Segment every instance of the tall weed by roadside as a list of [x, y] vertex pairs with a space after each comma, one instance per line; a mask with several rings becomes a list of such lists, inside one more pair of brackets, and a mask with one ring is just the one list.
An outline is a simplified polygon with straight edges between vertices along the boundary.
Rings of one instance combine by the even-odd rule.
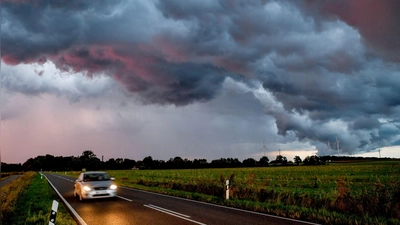
[[332, 207], [332, 210], [354, 214], [363, 215], [372, 215], [400, 220], [400, 181], [394, 181], [384, 184], [382, 184], [378, 179], [375, 184], [373, 183], [369, 184], [370, 189], [365, 187], [360, 191], [355, 193], [351, 191], [348, 183], [339, 178], [337, 183], [338, 187], [338, 195]]

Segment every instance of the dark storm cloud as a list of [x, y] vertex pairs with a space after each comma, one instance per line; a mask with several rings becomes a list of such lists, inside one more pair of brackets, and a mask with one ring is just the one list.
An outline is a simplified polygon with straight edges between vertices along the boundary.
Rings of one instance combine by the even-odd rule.
[[386, 128], [379, 122], [380, 117], [391, 120], [399, 115], [400, 95], [399, 63], [400, 41], [399, 1], [367, 1], [363, 4], [350, 1], [180, 1], [56, 1], [3, 1], [2, 6], [2, 60], [8, 64], [14, 64], [51, 61], [61, 70], [86, 73], [89, 77], [104, 74], [116, 80], [124, 86], [127, 91], [136, 93], [147, 103], [184, 105], [214, 99], [227, 76], [250, 84], [256, 80], [282, 104], [282, 110], [264, 110], [275, 119], [279, 134], [284, 135], [293, 131], [300, 140], [309, 139], [323, 143], [341, 130], [329, 131], [328, 123], [339, 120], [347, 125], [348, 133], [357, 133], [357, 139], [353, 140], [345, 134], [338, 134], [349, 152], [356, 148], [364, 148], [368, 143], [388, 140], [397, 134], [395, 125], [391, 136], [377, 135], [369, 138], [370, 134]]
[[[362, 148], [367, 144], [383, 142], [390, 143], [391, 138], [398, 136], [399, 130], [394, 121], [390, 120], [390, 135], [368, 135], [369, 132], [380, 132], [388, 128], [383, 126], [377, 118], [395, 118], [399, 116], [399, 92], [394, 90], [399, 87], [398, 75], [400, 74], [374, 70], [377, 74], [384, 73], [374, 78], [377, 81], [372, 86], [369, 79], [360, 74], [350, 76], [345, 74], [333, 74], [325, 73], [324, 76], [317, 76], [292, 74], [288, 75], [269, 75], [271, 78], [264, 82], [264, 87], [272, 92], [277, 99], [282, 102], [286, 112], [292, 112], [309, 118], [308, 122], [295, 120], [288, 114], [281, 114], [281, 112], [272, 112], [271, 114], [275, 116], [277, 126], [280, 134], [285, 135], [289, 132], [294, 132], [299, 139], [306, 138], [312, 140], [324, 142], [333, 138], [336, 134], [342, 141], [343, 146], [351, 146], [352, 148], [347, 147], [346, 151], [351, 151], [351, 149]], [[365, 137], [360, 140], [358, 144], [355, 139], [351, 140], [346, 138], [349, 133], [340, 133], [336, 130], [332, 130], [327, 133], [320, 128], [324, 124], [336, 120], [340, 120], [348, 124], [347, 131], [351, 133], [363, 132]]]
[[[154, 15], [143, 12], [150, 3], [130, 4], [129, 9], [124, 8], [125, 1], [120, 4], [103, 4], [90, 1], [74, 1], [56, 4], [51, 1], [38, 1], [27, 3], [4, 3], [2, 11], [5, 18], [2, 23], [2, 48], [3, 54], [2, 59], [9, 64], [52, 61], [62, 70], [77, 72], [85, 71], [91, 76], [95, 73], [106, 73], [122, 83], [130, 91], [139, 93], [146, 102], [165, 104], [185, 105], [194, 101], [208, 100], [212, 98], [222, 83], [224, 76], [224, 70], [207, 61], [203, 63], [192, 63], [187, 52], [183, 52], [186, 43], [178, 42], [188, 37], [163, 28], [151, 38], [152, 27], [142, 21], [150, 20]], [[175, 47], [182, 45], [181, 49]]]
[[77, 13], [88, 10], [91, 6], [87, 3], [76, 1], [3, 1], [2, 6], [2, 15], [4, 19], [2, 21], [2, 39], [1, 48], [3, 52], [2, 58], [6, 63], [13, 64], [32, 62], [42, 62], [46, 60], [46, 54], [55, 54], [69, 47], [73, 44], [80, 41], [85, 30], [82, 19]]
[[359, 119], [355, 120], [352, 126], [352, 129], [356, 130], [360, 129], [371, 130], [369, 129], [379, 128], [381, 124], [377, 119], [373, 118], [357, 118]]

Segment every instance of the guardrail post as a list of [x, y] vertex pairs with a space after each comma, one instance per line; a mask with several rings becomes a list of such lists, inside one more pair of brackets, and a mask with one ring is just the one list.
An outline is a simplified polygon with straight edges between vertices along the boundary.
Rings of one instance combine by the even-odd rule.
[[59, 203], [55, 200], [53, 200], [51, 212], [50, 217], [49, 225], [55, 225], [57, 212], [58, 206]]

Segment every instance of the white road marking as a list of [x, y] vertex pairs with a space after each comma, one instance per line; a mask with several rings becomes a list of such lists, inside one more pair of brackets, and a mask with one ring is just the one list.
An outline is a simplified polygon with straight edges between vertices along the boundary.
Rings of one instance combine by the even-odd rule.
[[[162, 212], [179, 218], [195, 223], [201, 225], [207, 225], [205, 224], [188, 218], [186, 218], [191, 216], [184, 215], [173, 211], [149, 204], [150, 205], [143, 205], [146, 207]], [[184, 216], [181, 216], [182, 215]]]
[[54, 190], [58, 195], [64, 203], [69, 209], [78, 221], [79, 221], [80, 225], [87, 225], [86, 223], [73, 208], [64, 198], [58, 191], [50, 181], [47, 177], [47, 176], [43, 174], [44, 176], [47, 180]]
[[70, 182], [74, 182], [75, 181], [62, 176], [52, 174], [55, 176], [61, 179], [63, 179]]
[[174, 214], [189, 218], [190, 218], [190, 216], [183, 214], [170, 210], [157, 206], [150, 204], [147, 205], [150, 206], [154, 208], [158, 208], [158, 209], [173, 213]]
[[117, 196], [117, 197], [127, 201], [132, 202], [133, 200], [119, 196]]

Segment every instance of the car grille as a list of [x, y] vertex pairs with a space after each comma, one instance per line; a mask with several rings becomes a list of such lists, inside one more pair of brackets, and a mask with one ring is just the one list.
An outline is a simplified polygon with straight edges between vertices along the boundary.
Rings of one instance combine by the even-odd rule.
[[107, 187], [95, 187], [94, 190], [106, 190], [109, 188]]

